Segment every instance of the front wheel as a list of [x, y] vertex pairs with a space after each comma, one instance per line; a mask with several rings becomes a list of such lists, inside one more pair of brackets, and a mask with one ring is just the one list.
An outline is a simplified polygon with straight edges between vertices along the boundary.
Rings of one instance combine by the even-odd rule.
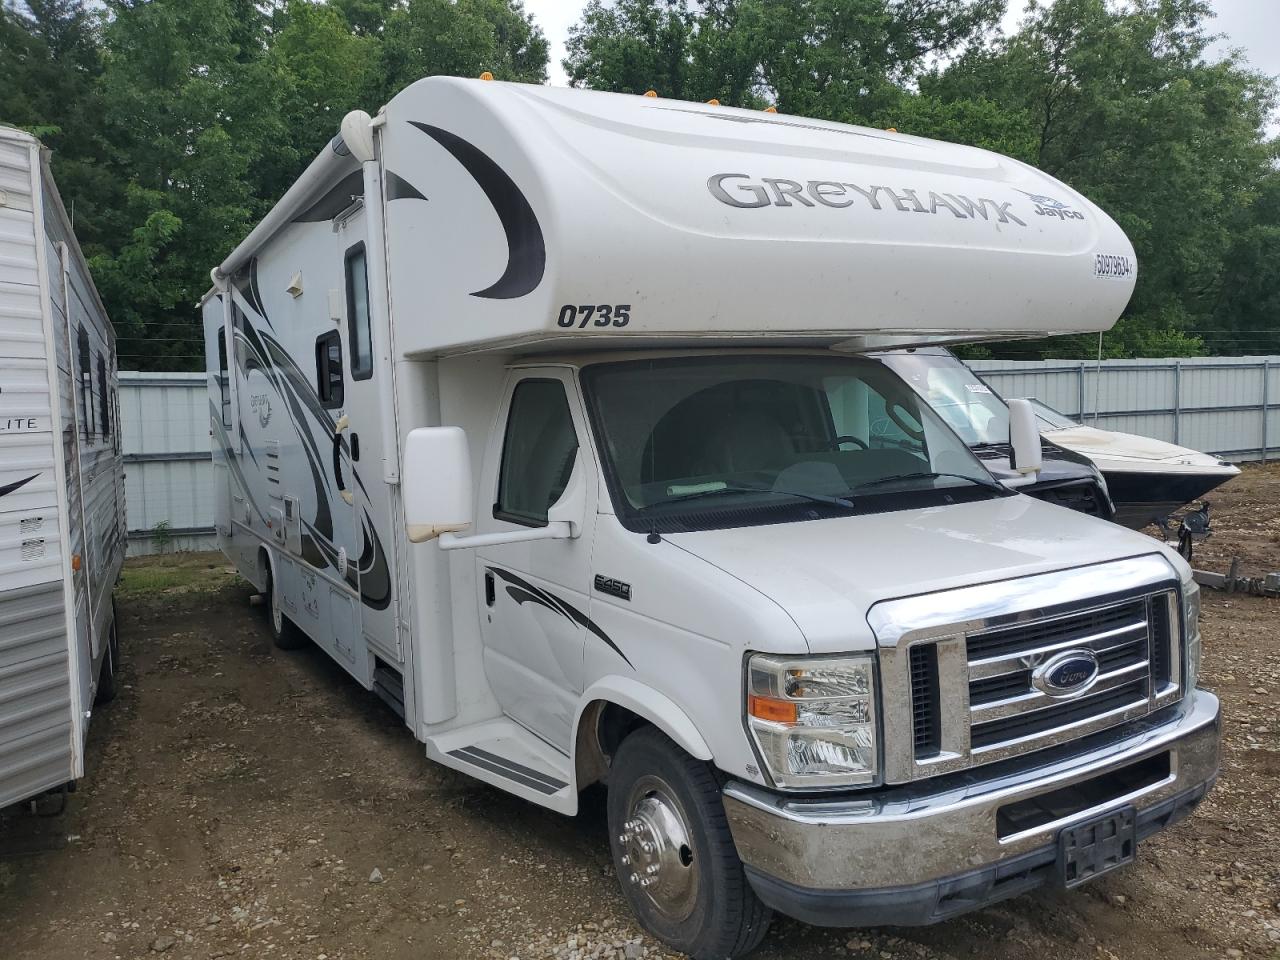
[[764, 938], [772, 913], [760, 902], [748, 884], [726, 820], [719, 787], [708, 765], [689, 757], [656, 728], [645, 727], [628, 736], [617, 750], [609, 773], [607, 807], [613, 857], [623, 894], [642, 925], [665, 943], [697, 960], [725, 960], [748, 953]]

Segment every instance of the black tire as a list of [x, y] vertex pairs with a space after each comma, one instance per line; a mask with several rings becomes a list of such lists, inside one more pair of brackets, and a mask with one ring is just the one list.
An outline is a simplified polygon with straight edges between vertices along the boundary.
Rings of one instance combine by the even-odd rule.
[[277, 592], [273, 574], [268, 566], [266, 588], [265, 592], [267, 600], [267, 621], [275, 646], [284, 650], [294, 650], [307, 646], [308, 638], [288, 617], [283, 611], [282, 601]]
[[100, 705], [110, 703], [116, 698], [118, 691], [118, 671], [120, 660], [120, 651], [118, 635], [118, 621], [113, 598], [112, 603], [112, 618], [107, 640], [106, 649], [100, 669], [95, 695], [95, 704]]
[[757, 947], [767, 932], [772, 914], [751, 889], [730, 833], [718, 784], [709, 765], [691, 758], [655, 727], [643, 727], [626, 738], [615, 753], [608, 780], [607, 813], [612, 853], [623, 895], [644, 928], [670, 946], [697, 960], [722, 960], [742, 956]]

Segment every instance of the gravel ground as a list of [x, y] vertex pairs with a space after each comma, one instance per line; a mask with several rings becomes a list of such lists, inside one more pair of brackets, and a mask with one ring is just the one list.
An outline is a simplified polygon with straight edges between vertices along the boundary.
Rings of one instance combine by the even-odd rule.
[[[625, 909], [610, 868], [600, 794], [588, 794], [579, 818], [560, 818], [429, 762], [398, 720], [316, 649], [285, 653], [272, 648], [260, 608], [218, 555], [187, 555], [131, 562], [119, 596], [126, 664], [120, 699], [99, 711], [91, 730], [87, 776], [61, 816], [43, 817], [15, 809], [0, 817], [0, 953], [5, 960], [253, 957], [316, 960], [472, 958], [670, 957], [637, 927]], [[1138, 864], [1071, 893], [1046, 890], [933, 928], [830, 931], [778, 920], [756, 956], [761, 960], [827, 957], [1109, 960], [1280, 956], [1280, 653], [1275, 630], [1280, 601], [1205, 592], [1205, 683], [1223, 697], [1226, 717], [1223, 766], [1218, 787], [1192, 818], [1141, 845]], [[1278, 546], [1280, 469], [1251, 470], [1215, 497], [1215, 550], [1233, 550], [1227, 538], [1249, 534], [1241, 549], [1265, 563]]]

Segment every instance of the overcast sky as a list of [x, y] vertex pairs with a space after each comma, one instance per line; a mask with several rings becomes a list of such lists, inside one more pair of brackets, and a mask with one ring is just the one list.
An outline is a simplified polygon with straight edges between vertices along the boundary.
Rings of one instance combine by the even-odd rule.
[[[1210, 26], [1211, 31], [1227, 35], [1214, 51], [1220, 54], [1233, 47], [1242, 48], [1253, 67], [1270, 75], [1280, 74], [1280, 0], [1211, 0], [1218, 17]], [[565, 85], [566, 79], [561, 63], [565, 53], [564, 45], [570, 26], [577, 20], [583, 4], [580, 0], [524, 0], [524, 4], [541, 26], [551, 45], [549, 74], [552, 85]], [[1021, 0], [1009, 0], [1010, 11], [1005, 20], [1006, 30], [1014, 29], [1025, 5]]]

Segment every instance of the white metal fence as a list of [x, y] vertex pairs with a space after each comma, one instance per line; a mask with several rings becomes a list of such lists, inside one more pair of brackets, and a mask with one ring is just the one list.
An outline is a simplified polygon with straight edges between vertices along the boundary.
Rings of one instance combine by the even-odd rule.
[[1280, 357], [1223, 357], [1217, 358], [1108, 360], [1103, 362], [1054, 360], [1019, 362], [992, 360], [970, 362], [970, 366], [1005, 398], [1034, 396], [1065, 414], [1100, 428], [1149, 436], [1238, 461], [1270, 459], [1280, 453]]
[[[1280, 357], [1157, 359], [1103, 361], [1101, 365], [1090, 361], [974, 361], [969, 365], [1005, 397], [1036, 397], [1068, 415], [1106, 429], [1146, 435], [1237, 460], [1264, 460], [1280, 455]], [[122, 372], [120, 401], [131, 555], [171, 550], [210, 549], [214, 548], [212, 470], [209, 448], [209, 407], [204, 373], [148, 373]]]
[[181, 550], [214, 549], [212, 469], [209, 432], [209, 401], [204, 373], [154, 373], [120, 372], [121, 439], [126, 471], [126, 495], [130, 555]]

